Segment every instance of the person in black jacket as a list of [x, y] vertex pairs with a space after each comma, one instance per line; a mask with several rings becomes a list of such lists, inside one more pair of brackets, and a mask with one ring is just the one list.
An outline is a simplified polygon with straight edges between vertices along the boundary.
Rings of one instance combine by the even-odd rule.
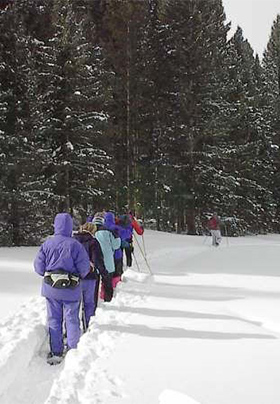
[[103, 254], [99, 242], [94, 236], [94, 235], [97, 230], [97, 226], [88, 222], [82, 225], [78, 233], [74, 234], [74, 238], [80, 242], [83, 245], [87, 252], [90, 260], [90, 266], [91, 266], [89, 274], [81, 281], [82, 291], [82, 297], [84, 313], [83, 315], [84, 329], [87, 329], [89, 324], [90, 318], [95, 315], [96, 308], [97, 308], [100, 277], [101, 276], [103, 285], [104, 283], [109, 294], [113, 294], [111, 283], [111, 279], [104, 265]]

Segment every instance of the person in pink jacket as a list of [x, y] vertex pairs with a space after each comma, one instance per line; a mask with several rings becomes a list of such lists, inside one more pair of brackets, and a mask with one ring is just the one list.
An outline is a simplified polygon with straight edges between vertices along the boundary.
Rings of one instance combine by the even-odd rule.
[[212, 245], [218, 247], [222, 240], [220, 228], [220, 222], [219, 218], [215, 212], [208, 222], [208, 229], [209, 229], [212, 236]]

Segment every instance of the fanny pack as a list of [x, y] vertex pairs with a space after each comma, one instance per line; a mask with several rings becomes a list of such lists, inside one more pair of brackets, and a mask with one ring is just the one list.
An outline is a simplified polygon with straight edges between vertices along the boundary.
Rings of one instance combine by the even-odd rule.
[[46, 271], [44, 275], [44, 282], [49, 285], [55, 288], [62, 289], [70, 288], [74, 288], [79, 285], [80, 279], [78, 275], [73, 273], [69, 273], [69, 272], [62, 270], [58, 270], [54, 271]]

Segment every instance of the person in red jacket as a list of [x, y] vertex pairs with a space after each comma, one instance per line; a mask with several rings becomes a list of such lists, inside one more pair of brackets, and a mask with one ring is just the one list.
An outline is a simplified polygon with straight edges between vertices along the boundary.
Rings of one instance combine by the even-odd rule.
[[131, 224], [133, 228], [136, 232], [139, 235], [143, 235], [144, 231], [144, 227], [140, 224], [139, 223], [135, 218], [134, 216], [130, 215], [131, 220]]
[[209, 229], [212, 236], [212, 245], [218, 247], [221, 242], [222, 238], [221, 236], [220, 225], [220, 221], [216, 213], [215, 212], [208, 222], [208, 229]]

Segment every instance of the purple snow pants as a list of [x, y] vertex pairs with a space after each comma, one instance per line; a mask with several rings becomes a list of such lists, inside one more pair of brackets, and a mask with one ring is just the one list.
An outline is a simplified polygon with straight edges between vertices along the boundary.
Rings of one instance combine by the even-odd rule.
[[88, 327], [90, 319], [91, 316], [95, 315], [96, 306], [97, 306], [98, 287], [98, 283], [99, 281], [95, 279], [83, 279], [85, 280], [81, 280], [82, 294], [82, 299], [84, 307], [85, 318], [86, 324], [86, 328]]
[[80, 335], [80, 324], [79, 313], [80, 301], [72, 301], [58, 300], [46, 298], [47, 306], [47, 318], [49, 331], [50, 343], [50, 349], [53, 354], [60, 355], [63, 353], [64, 346], [63, 341], [63, 320], [65, 320], [65, 323], [67, 335], [67, 344], [69, 349], [76, 348], [79, 341]]

